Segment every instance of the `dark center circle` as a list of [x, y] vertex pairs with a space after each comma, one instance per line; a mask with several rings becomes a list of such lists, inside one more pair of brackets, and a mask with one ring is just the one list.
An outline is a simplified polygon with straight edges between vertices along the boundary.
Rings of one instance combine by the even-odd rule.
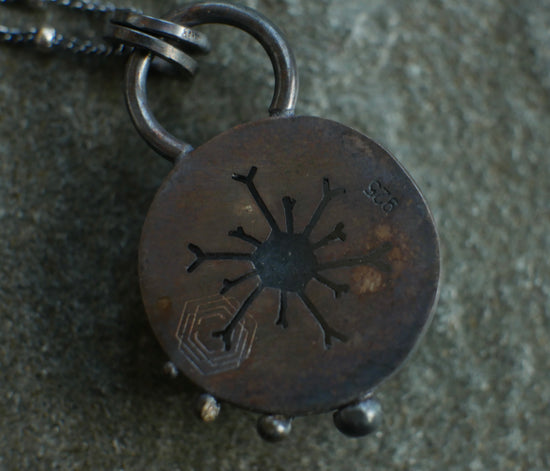
[[302, 290], [313, 275], [318, 262], [311, 245], [307, 239], [301, 234], [293, 234], [278, 232], [272, 232], [268, 239], [258, 247], [252, 255], [252, 261], [264, 286], [295, 292]]

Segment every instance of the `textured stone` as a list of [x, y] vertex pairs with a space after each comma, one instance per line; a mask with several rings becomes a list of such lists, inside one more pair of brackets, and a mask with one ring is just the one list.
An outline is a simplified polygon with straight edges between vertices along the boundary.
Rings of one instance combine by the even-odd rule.
[[[334, 429], [330, 415], [294, 420], [292, 437], [279, 446], [264, 444], [254, 431], [255, 416], [225, 405], [217, 422], [208, 426], [193, 418], [194, 390], [183, 378], [172, 380], [161, 373], [166, 359], [149, 329], [139, 296], [136, 256], [141, 224], [157, 187], [170, 168], [136, 134], [124, 108], [122, 90], [123, 63], [38, 54], [27, 49], [0, 47], [0, 313], [0, 469], [317, 470], [397, 469], [426, 470], [549, 469], [550, 457], [545, 439], [550, 426], [550, 314], [549, 307], [550, 197], [550, 100], [549, 5], [539, 1], [483, 0], [457, 2], [450, 0], [259, 0], [247, 2], [282, 26], [294, 47], [302, 78], [298, 112], [335, 119], [365, 132], [388, 147], [410, 171], [430, 203], [439, 226], [444, 266], [440, 303], [433, 324], [411, 362], [377, 391], [386, 415], [380, 432], [363, 440], [347, 440]], [[198, 144], [234, 124], [263, 116], [271, 96], [270, 64], [259, 45], [229, 28], [204, 26], [213, 43], [213, 53], [201, 59], [200, 77], [194, 83], [157, 77], [151, 80], [151, 98], [160, 121], [176, 134]], [[24, 10], [0, 6], [0, 24], [20, 24], [56, 16], [54, 11], [24, 16]], [[87, 30], [89, 20], [65, 13], [56, 29]], [[153, 15], [171, 8], [170, 1], [140, 0], [135, 5]]]

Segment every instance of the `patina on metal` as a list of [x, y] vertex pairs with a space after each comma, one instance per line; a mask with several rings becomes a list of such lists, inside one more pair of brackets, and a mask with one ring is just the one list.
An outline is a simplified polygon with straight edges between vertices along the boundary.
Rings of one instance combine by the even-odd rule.
[[372, 140], [341, 124], [313, 117], [272, 118], [239, 126], [200, 146], [179, 162], [157, 193], [144, 226], [140, 252], [140, 272], [144, 302], [155, 332], [173, 362], [192, 380], [215, 397], [255, 411], [292, 416], [333, 410], [357, 400], [394, 372], [410, 353], [430, 320], [436, 300], [439, 270], [438, 240], [431, 215], [414, 182], [393, 157]]

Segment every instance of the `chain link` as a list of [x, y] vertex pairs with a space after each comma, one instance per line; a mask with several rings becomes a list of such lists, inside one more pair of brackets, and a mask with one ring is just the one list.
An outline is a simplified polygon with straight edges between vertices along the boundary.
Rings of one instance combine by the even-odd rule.
[[[0, 43], [15, 45], [30, 45], [44, 50], [65, 51], [78, 55], [96, 56], [103, 57], [125, 55], [134, 49], [121, 44], [113, 44], [75, 37], [68, 38], [51, 27], [45, 26], [40, 28], [32, 27], [26, 30], [0, 25]], [[51, 5], [89, 14], [106, 15], [114, 13], [120, 9], [109, 3], [103, 4], [85, 0], [37, 0], [32, 2], [21, 0], [0, 0], [0, 4], [26, 4], [30, 8], [45, 7]], [[139, 12], [133, 9], [123, 9], [126, 11]]]
[[[100, 3], [87, 0], [0, 0], [0, 4], [25, 4], [30, 7], [38, 8], [52, 5], [78, 11], [94, 13], [107, 13], [116, 11], [120, 8], [111, 3]], [[124, 10], [130, 10], [138, 13], [139, 11], [131, 8], [127, 8]]]
[[87, 0], [40, 0], [43, 5], [54, 5], [74, 10], [79, 11], [94, 13], [105, 13], [117, 11], [117, 7], [110, 3], [102, 4], [96, 2], [92, 2]]
[[[6, 27], [0, 24], [0, 42], [4, 43], [15, 44], [22, 44], [31, 43], [34, 41], [38, 31], [37, 29], [33, 28], [26, 31], [21, 30], [12, 28], [12, 29]], [[5, 1], [1, 2], [5, 4]]]

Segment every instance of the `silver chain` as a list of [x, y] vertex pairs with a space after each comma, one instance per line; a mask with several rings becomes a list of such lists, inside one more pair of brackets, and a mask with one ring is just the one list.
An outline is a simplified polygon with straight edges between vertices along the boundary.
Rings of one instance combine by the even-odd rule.
[[[47, 5], [55, 5], [66, 8], [74, 10], [87, 12], [94, 13], [105, 13], [117, 11], [117, 7], [110, 3], [102, 4], [85, 0], [39, 0], [42, 4]], [[15, 0], [9, 0], [13, 2]]]
[[[80, 55], [97, 56], [105, 57], [113, 55], [123, 55], [131, 52], [134, 48], [119, 44], [114, 44], [76, 37], [67, 37], [50, 26], [36, 27], [31, 27], [25, 30], [0, 25], [0, 43], [16, 45], [30, 45], [44, 50], [65, 51]], [[43, 7], [51, 5], [89, 14], [106, 15], [122, 10], [109, 3], [102, 4], [86, 0], [35, 0], [30, 2], [23, 0], [0, 0], [0, 4], [26, 4], [30, 7]], [[123, 9], [127, 11], [140, 12], [132, 9]]]

